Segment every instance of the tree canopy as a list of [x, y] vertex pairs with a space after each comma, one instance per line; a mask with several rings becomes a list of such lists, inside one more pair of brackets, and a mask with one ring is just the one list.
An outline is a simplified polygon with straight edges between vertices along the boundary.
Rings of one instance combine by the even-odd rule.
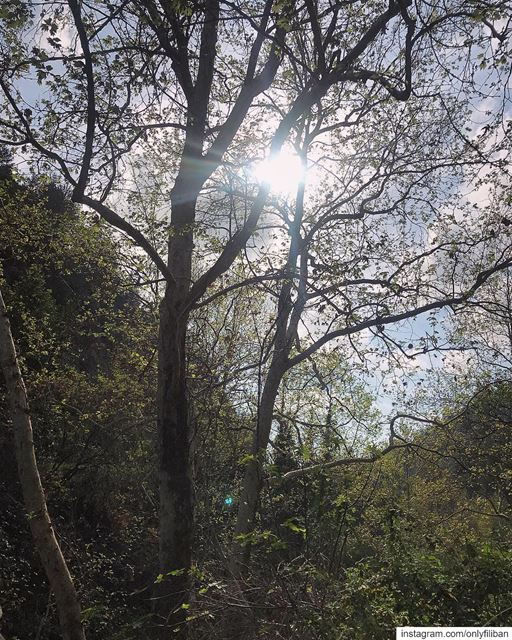
[[[510, 2], [482, 0], [284, 1], [247, 2], [154, 0], [37, 2], [17, 0], [0, 10], [0, 143], [14, 151], [14, 161], [24, 171], [52, 177], [46, 195], [14, 181], [6, 186], [2, 246], [3, 275], [21, 357], [43, 386], [53, 376], [77, 380], [83, 415], [103, 428], [86, 427], [84, 449], [95, 453], [73, 462], [75, 478], [95, 464], [101, 475], [110, 462], [119, 474], [121, 453], [135, 456], [129, 436], [110, 440], [103, 427], [137, 414], [138, 425], [156, 415], [158, 500], [148, 488], [149, 503], [158, 502], [158, 566], [153, 565], [153, 615], [146, 628], [158, 638], [188, 638], [196, 583], [206, 579], [195, 563], [204, 551], [207, 512], [225, 531], [215, 542], [223, 551], [230, 588], [245, 603], [245, 591], [263, 547], [270, 545], [269, 565], [278, 577], [281, 556], [293, 574], [292, 556], [309, 558], [302, 570], [315, 572], [322, 563], [310, 566], [309, 517], [329, 510], [328, 474], [356, 489], [361, 477], [342, 470], [364, 468], [394, 455], [421, 455], [410, 426], [442, 423], [443, 406], [429, 406], [406, 388], [421, 383], [413, 367], [445, 353], [465, 353], [476, 346], [468, 331], [479, 326], [487, 354], [507, 371], [507, 344], [485, 335], [485, 322], [497, 322], [509, 333], [508, 297], [500, 292], [512, 263], [510, 195]], [[249, 604], [246, 611], [225, 615], [222, 634], [233, 638], [255, 613]], [[338, 550], [352, 513], [336, 506], [331, 519], [342, 519], [335, 546]], [[32, 213], [19, 223], [15, 197]], [[39, 299], [37, 313], [26, 312], [28, 294]], [[39, 206], [41, 197], [61, 198], [60, 205]], [[476, 386], [494, 383], [489, 366]], [[345, 561], [333, 556], [327, 572]], [[280, 491], [294, 482], [288, 501]], [[50, 333], [56, 347], [46, 347]]]

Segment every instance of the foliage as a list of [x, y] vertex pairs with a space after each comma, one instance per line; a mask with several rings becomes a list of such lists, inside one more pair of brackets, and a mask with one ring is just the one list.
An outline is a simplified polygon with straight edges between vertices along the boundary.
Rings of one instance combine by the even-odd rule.
[[[72, 206], [64, 193], [48, 180], [25, 182], [8, 171], [0, 182], [1, 203], [0, 248], [4, 292], [11, 311], [11, 321], [24, 366], [35, 429], [37, 451], [42, 461], [43, 482], [51, 511], [70, 558], [87, 611], [87, 623], [92, 633], [113, 632], [128, 609], [128, 592], [147, 580], [144, 567], [152, 541], [141, 546], [140, 541], [147, 538], [147, 519], [142, 528], [142, 514], [153, 518], [152, 481], [146, 470], [152, 455], [152, 414], [150, 365], [154, 326], [145, 301], [139, 300], [126, 274], [117, 265], [125, 248], [106, 236], [103, 228]], [[33, 556], [20, 500], [5, 405], [2, 397], [2, 520], [2, 575], [6, 631], [12, 638], [23, 637], [41, 624], [41, 637], [53, 637], [54, 612], [37, 559]]]
[[[501, 615], [501, 599], [490, 601], [477, 589], [477, 576], [510, 592], [497, 560], [510, 567], [505, 524], [510, 520], [509, 404], [506, 384], [454, 408], [483, 384], [458, 390], [446, 405], [428, 388], [435, 410], [421, 416], [419, 396], [403, 398], [416, 364], [449, 348], [474, 349], [471, 328], [490, 346], [477, 372], [509, 368], [510, 305], [499, 284], [512, 265], [509, 186], [510, 132], [509, 112], [510, 0], [432, 0], [216, 2], [152, 0], [102, 2], [16, 1], [0, 9], [0, 138], [38, 178], [22, 179], [6, 164], [0, 172], [0, 273], [27, 379], [49, 503], [69, 551], [90, 632], [98, 638], [151, 633], [160, 638], [216, 637], [379, 637], [401, 620], [478, 619]], [[6, 454], [1, 471], [7, 509], [5, 557], [27, 557], [35, 578], [22, 605], [36, 603], [26, 621], [16, 609], [9, 632], [57, 635], [51, 599], [40, 609], [47, 594], [25, 538], [12, 461]], [[374, 395], [389, 410], [390, 377], [397, 388], [396, 400], [415, 412], [391, 418], [389, 440]], [[290, 193], [282, 187], [293, 156], [305, 171]], [[458, 576], [452, 551], [464, 540], [465, 571]], [[4, 573], [13, 599], [24, 567]], [[499, 315], [500, 336], [490, 336], [480, 319]], [[261, 179], [256, 168], [263, 158], [282, 175]], [[449, 328], [448, 315], [461, 318]]]
[[338, 638], [370, 638], [375, 640], [389, 638], [396, 626], [464, 626], [509, 625], [512, 618], [508, 605], [512, 592], [511, 572], [512, 558], [510, 551], [503, 551], [488, 544], [462, 545], [456, 550], [415, 548], [409, 540], [407, 544], [395, 542], [384, 555], [362, 561], [347, 571], [339, 602], [339, 609], [344, 618], [340, 632], [332, 636]]

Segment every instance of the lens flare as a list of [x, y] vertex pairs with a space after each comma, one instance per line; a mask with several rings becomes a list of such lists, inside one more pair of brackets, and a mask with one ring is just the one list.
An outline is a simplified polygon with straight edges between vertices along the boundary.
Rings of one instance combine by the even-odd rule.
[[252, 171], [254, 178], [260, 182], [265, 182], [269, 183], [271, 191], [276, 194], [283, 195], [292, 195], [296, 193], [298, 186], [306, 179], [306, 169], [298, 156], [289, 152], [283, 151], [278, 155], [264, 160], [254, 165]]

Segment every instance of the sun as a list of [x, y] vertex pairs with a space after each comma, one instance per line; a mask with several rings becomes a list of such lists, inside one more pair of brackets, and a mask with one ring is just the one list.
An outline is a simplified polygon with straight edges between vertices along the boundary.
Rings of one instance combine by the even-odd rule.
[[251, 172], [254, 178], [259, 182], [269, 184], [271, 192], [279, 195], [286, 196], [295, 194], [299, 185], [305, 181], [306, 177], [306, 168], [298, 156], [290, 151], [283, 150], [277, 155], [256, 163], [253, 166]]

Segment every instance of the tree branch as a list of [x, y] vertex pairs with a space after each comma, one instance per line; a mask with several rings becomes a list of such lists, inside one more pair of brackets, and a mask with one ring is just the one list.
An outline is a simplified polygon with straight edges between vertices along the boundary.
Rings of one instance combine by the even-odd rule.
[[472, 287], [465, 292], [457, 296], [447, 297], [403, 312], [385, 316], [377, 316], [326, 334], [317, 340], [305, 350], [294, 357], [289, 359], [287, 365], [288, 369], [293, 367], [307, 358], [328, 342], [337, 338], [352, 335], [360, 332], [365, 329], [394, 323], [420, 315], [429, 311], [441, 309], [445, 307], [457, 305], [464, 303], [494, 274], [509, 268], [512, 266], [512, 257], [494, 265], [495, 266], [483, 271], [478, 274]]
[[94, 210], [107, 222], [114, 227], [127, 234], [138, 246], [142, 248], [151, 259], [157, 267], [166, 280], [171, 283], [175, 282], [174, 278], [168, 267], [155, 248], [140, 231], [106, 205], [83, 194], [77, 202], [88, 206]]
[[90, 166], [93, 154], [93, 148], [96, 118], [95, 87], [92, 59], [89, 44], [89, 40], [81, 16], [80, 7], [77, 0], [68, 0], [68, 4], [71, 10], [77, 31], [84, 58], [84, 64], [87, 86], [87, 120], [85, 140], [85, 148], [78, 180], [73, 193], [73, 199], [79, 198], [84, 192], [87, 184]]
[[347, 466], [357, 464], [370, 464], [375, 462], [390, 452], [396, 450], [408, 448], [412, 446], [410, 443], [389, 445], [380, 451], [368, 456], [343, 458], [331, 461], [320, 463], [303, 468], [290, 471], [279, 477], [275, 476], [269, 479], [270, 485], [282, 484], [303, 476], [319, 472], [340, 466]]

